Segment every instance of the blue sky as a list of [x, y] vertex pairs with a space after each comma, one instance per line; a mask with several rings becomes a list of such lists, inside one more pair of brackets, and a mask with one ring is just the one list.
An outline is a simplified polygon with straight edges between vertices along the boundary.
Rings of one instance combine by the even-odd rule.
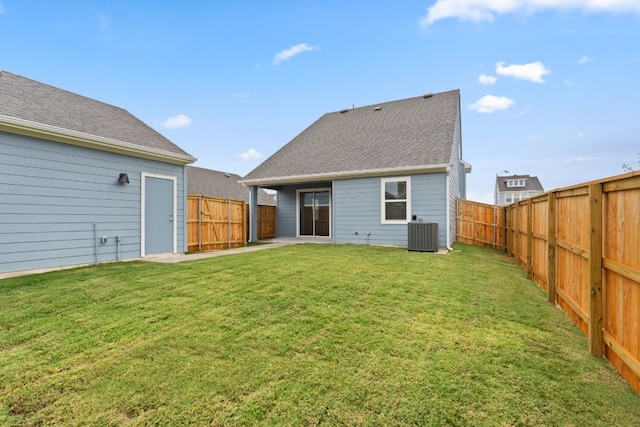
[[622, 173], [623, 162], [639, 169], [640, 135], [640, 0], [456, 0], [340, 1], [326, 0], [268, 1], [100, 1], [0, 0], [0, 68], [23, 76], [125, 108], [200, 160], [195, 165], [245, 175], [326, 112], [456, 89], [461, 89], [463, 155], [474, 168], [468, 179], [468, 199], [492, 203], [496, 173], [537, 175], [547, 190]]

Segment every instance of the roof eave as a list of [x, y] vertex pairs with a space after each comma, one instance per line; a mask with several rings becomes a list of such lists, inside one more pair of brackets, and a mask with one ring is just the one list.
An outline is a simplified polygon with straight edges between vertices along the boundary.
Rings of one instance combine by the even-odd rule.
[[194, 163], [197, 159], [187, 154], [174, 153], [169, 151], [142, 146], [118, 140], [89, 134], [17, 118], [0, 114], [0, 131], [55, 141], [63, 143], [106, 151], [138, 157], [175, 164], [184, 165]]
[[299, 183], [305, 183], [356, 178], [361, 178], [381, 176], [388, 176], [400, 174], [408, 174], [427, 173], [446, 172], [450, 169], [450, 164], [437, 164], [435, 165], [420, 165], [408, 167], [388, 168], [365, 170], [334, 172], [299, 175], [239, 180], [241, 183], [251, 186], [268, 186]]

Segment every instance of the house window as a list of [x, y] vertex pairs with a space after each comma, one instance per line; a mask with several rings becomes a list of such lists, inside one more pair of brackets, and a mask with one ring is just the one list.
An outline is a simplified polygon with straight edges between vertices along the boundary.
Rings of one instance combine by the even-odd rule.
[[411, 213], [411, 182], [410, 177], [403, 177], [401, 178], [383, 178], [381, 181], [381, 198], [382, 202], [381, 209], [381, 222], [384, 224], [404, 224], [409, 222]]
[[529, 197], [529, 192], [510, 192], [506, 193], [506, 198], [505, 200], [507, 204], [523, 200]]
[[525, 185], [525, 180], [523, 179], [515, 179], [513, 180], [507, 180], [507, 187], [524, 187]]

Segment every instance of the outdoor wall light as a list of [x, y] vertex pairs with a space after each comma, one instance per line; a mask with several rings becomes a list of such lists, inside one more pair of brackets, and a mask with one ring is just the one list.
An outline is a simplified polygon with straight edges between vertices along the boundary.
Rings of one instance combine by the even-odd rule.
[[127, 184], [130, 182], [127, 174], [125, 173], [120, 173], [119, 175], [118, 182], [121, 184]]

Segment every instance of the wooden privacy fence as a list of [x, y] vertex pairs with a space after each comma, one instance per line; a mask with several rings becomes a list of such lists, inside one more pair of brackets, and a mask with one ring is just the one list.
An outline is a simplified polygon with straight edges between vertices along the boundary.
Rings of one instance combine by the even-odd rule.
[[239, 247], [246, 245], [247, 225], [247, 204], [243, 201], [218, 198], [199, 195], [187, 195], [187, 207], [188, 251], [203, 251]]
[[[257, 218], [258, 222], [258, 227], [257, 234], [258, 240], [273, 238], [277, 237], [276, 218], [276, 207], [267, 205], [259, 205]], [[247, 223], [249, 223], [249, 220], [247, 216]]]
[[[506, 251], [547, 294], [548, 301], [561, 307], [588, 337], [589, 351], [595, 356], [605, 356], [635, 390], [640, 394], [640, 171], [552, 191], [503, 207], [497, 207], [459, 200], [457, 228], [459, 241], [476, 245], [494, 247]], [[503, 230], [495, 232], [496, 239], [490, 239], [494, 228]], [[494, 217], [499, 219], [492, 222], [487, 220]]]
[[[206, 251], [244, 246], [249, 239], [249, 225], [250, 221], [248, 205], [243, 201], [192, 194], [187, 196], [187, 217], [188, 251]], [[276, 206], [259, 205], [258, 210], [258, 240], [276, 237]]]
[[504, 208], [502, 207], [464, 200], [458, 200], [457, 207], [457, 241], [478, 246], [490, 247], [499, 250], [505, 251], [505, 223]]

